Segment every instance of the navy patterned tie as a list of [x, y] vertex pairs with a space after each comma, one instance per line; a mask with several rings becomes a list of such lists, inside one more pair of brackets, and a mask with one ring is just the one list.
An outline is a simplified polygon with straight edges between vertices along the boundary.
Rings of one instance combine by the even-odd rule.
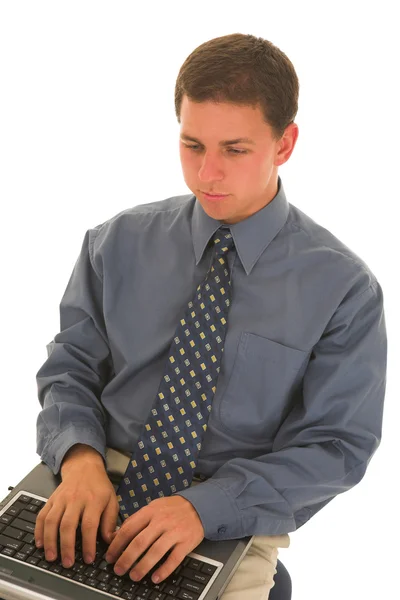
[[123, 520], [156, 498], [167, 496], [190, 486], [211, 409], [221, 362], [227, 326], [227, 319], [231, 296], [231, 286], [227, 252], [235, 246], [230, 230], [220, 228], [214, 235], [215, 252], [211, 266], [204, 281], [198, 286], [193, 300], [189, 302], [185, 312], [177, 327], [171, 346], [155, 402], [136, 444], [126, 471], [117, 491], [117, 498], [120, 505], [120, 513]]

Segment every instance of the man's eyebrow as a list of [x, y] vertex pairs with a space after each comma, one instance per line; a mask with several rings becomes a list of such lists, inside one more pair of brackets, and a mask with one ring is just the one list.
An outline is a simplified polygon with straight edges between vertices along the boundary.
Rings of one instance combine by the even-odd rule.
[[[224, 140], [219, 142], [220, 147], [221, 146], [225, 146], [232, 145], [237, 143], [241, 143], [256, 144], [254, 143], [256, 142], [249, 138], [245, 137], [240, 137], [242, 138], [238, 138], [230, 140]], [[183, 133], [180, 134], [181, 139], [188, 141], [191, 141], [199, 144], [202, 145], [202, 142], [196, 138], [192, 137], [187, 134]]]

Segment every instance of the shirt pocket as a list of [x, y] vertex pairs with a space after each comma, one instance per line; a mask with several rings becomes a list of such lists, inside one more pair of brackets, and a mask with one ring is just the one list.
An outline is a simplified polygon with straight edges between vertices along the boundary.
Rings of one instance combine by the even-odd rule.
[[220, 406], [220, 424], [237, 438], [261, 443], [273, 439], [279, 427], [286, 416], [296, 398], [296, 393], [299, 389], [304, 371], [301, 367], [305, 365], [309, 352], [286, 346], [267, 338], [248, 332], [242, 332], [232, 370], [226, 389], [222, 396]]

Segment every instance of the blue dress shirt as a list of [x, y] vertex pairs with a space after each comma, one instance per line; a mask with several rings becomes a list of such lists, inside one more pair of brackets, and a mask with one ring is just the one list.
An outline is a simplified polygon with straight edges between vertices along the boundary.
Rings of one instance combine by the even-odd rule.
[[[296, 530], [337, 495], [355, 486], [363, 477], [370, 459], [380, 444], [386, 379], [387, 345], [382, 289], [366, 263], [336, 237], [287, 201], [280, 176], [277, 194], [269, 204], [250, 217], [230, 227], [236, 247], [228, 256], [232, 282], [232, 300], [222, 363], [207, 430], [198, 461], [198, 472], [207, 480], [177, 493], [191, 501], [198, 513], [208, 539], [218, 540], [253, 535], [278, 535]], [[37, 373], [38, 395], [42, 408], [37, 419], [37, 452], [56, 475], [66, 452], [75, 443], [89, 444], [105, 458], [106, 445], [130, 454], [155, 399], [176, 327], [195, 290], [207, 274], [212, 258], [211, 237], [222, 223], [208, 216], [194, 195], [189, 194], [129, 208], [86, 232], [81, 250], [60, 305], [60, 331], [47, 346], [48, 358]]]

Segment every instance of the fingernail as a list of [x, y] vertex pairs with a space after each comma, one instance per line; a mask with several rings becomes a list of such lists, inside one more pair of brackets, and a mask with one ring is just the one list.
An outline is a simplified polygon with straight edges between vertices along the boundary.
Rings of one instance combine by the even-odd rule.
[[152, 580], [154, 583], [158, 583], [160, 579], [161, 578], [157, 575], [153, 575]]
[[124, 572], [122, 568], [120, 567], [116, 567], [115, 566], [114, 571], [117, 575], [122, 575]]
[[66, 558], [63, 563], [65, 568], [68, 568], [72, 566], [73, 562], [70, 558]]
[[42, 547], [43, 543], [42, 540], [36, 540], [36, 546], [38, 547]]
[[46, 560], [50, 561], [54, 560], [55, 556], [54, 552], [52, 551], [48, 551], [46, 554]]
[[84, 557], [84, 559], [86, 563], [90, 563], [93, 562], [94, 559], [93, 559], [92, 555], [88, 554], [85, 554]]

